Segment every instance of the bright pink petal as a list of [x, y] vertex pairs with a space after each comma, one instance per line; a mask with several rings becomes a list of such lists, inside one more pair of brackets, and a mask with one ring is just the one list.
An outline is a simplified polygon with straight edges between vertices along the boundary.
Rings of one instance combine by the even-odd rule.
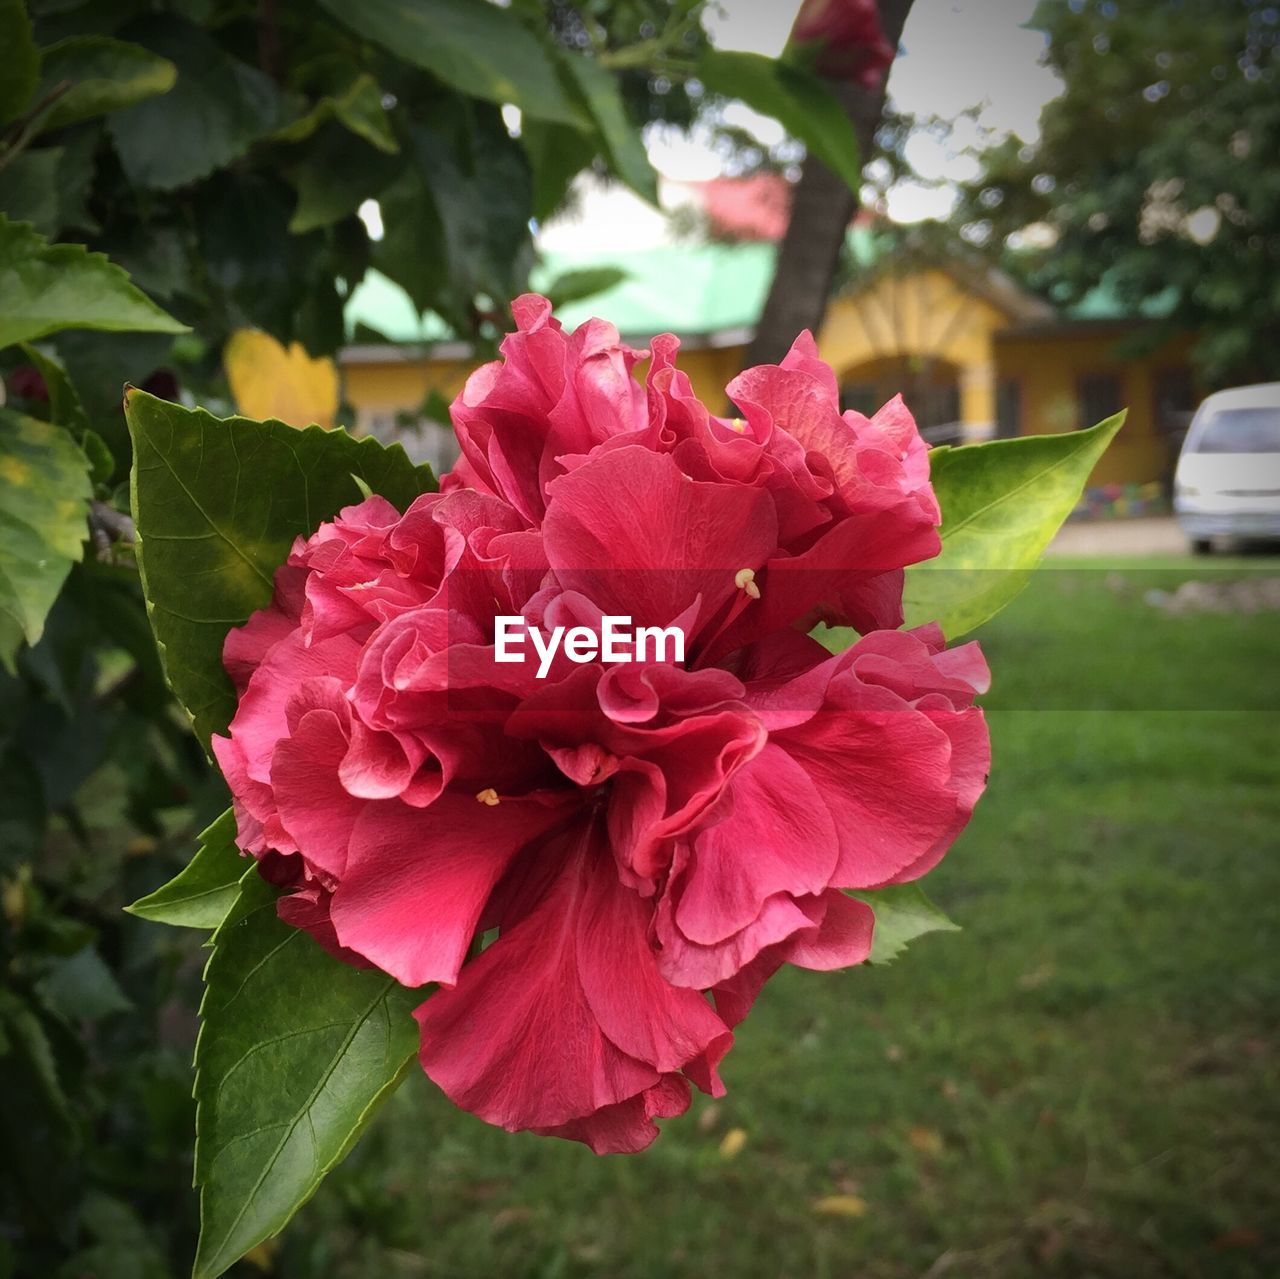
[[767, 899], [775, 894], [810, 895], [826, 890], [836, 865], [839, 845], [835, 829], [822, 797], [804, 770], [779, 747], [769, 746], [735, 775], [727, 796], [733, 806], [729, 816], [697, 834], [676, 913], [676, 922], [686, 938], [707, 947], [719, 943], [750, 925], [759, 916]]
[[870, 955], [873, 935], [874, 917], [871, 907], [836, 890], [831, 890], [822, 895], [822, 920], [815, 928], [798, 933], [785, 947], [785, 961], [800, 967], [821, 971], [842, 969], [863, 963]]
[[608, 861], [589, 881], [578, 943], [578, 967], [583, 989], [600, 1028], [620, 1050], [664, 1073], [677, 1071], [694, 1059], [710, 1053], [714, 1065], [730, 1048], [733, 1038], [699, 993], [670, 985], [661, 975], [647, 934], [653, 906], [620, 884]]
[[338, 680], [316, 680], [305, 683], [289, 704], [288, 715], [293, 731], [276, 746], [271, 765], [271, 784], [281, 823], [313, 873], [334, 877], [344, 873], [351, 830], [365, 805], [342, 786], [339, 770], [348, 751], [348, 709]]
[[951, 747], [947, 735], [923, 715], [906, 710], [821, 712], [807, 723], [780, 734], [776, 740], [809, 775], [833, 821], [840, 840], [840, 857], [831, 882], [835, 887], [866, 888], [886, 883], [929, 851], [944, 834], [956, 828], [957, 796], [949, 784]]
[[629, 616], [635, 626], [666, 626], [696, 600], [701, 599], [700, 627], [740, 594], [736, 574], [762, 565], [776, 542], [776, 515], [767, 494], [740, 486], [692, 481], [668, 457], [634, 446], [607, 451], [554, 482], [542, 532], [549, 561], [562, 587], [587, 595], [606, 613]]
[[535, 802], [506, 800], [492, 807], [470, 796], [444, 795], [424, 810], [393, 801], [369, 803], [352, 830], [346, 867], [333, 895], [332, 916], [340, 943], [360, 953], [406, 986], [455, 982], [489, 894], [520, 849], [563, 818], [562, 810]]
[[599, 871], [583, 852], [589, 833], [580, 829], [562, 853], [564, 864], [534, 908], [463, 968], [456, 987], [438, 991], [415, 1012], [422, 1029], [421, 1061], [425, 1071], [456, 1104], [507, 1130], [559, 1127], [636, 1097], [659, 1082], [661, 1072], [618, 1049], [601, 1029], [581, 980], [577, 945], [590, 876]]
[[[437, 993], [420, 1008], [423, 1068], [456, 1103], [507, 1129], [551, 1130], [608, 1150], [637, 1150], [653, 1138], [652, 1117], [682, 1110], [688, 1097], [673, 1071], [710, 1053], [716, 1061], [731, 1040], [724, 1026], [698, 994], [669, 988], [658, 975], [645, 936], [645, 912], [624, 897], [598, 830], [584, 826], [562, 845], [563, 865], [549, 885], [543, 877], [540, 898], [462, 971], [457, 987]], [[655, 1065], [618, 1045], [618, 1040], [662, 1065]]]
[[264, 660], [253, 673], [227, 731], [243, 752], [248, 776], [258, 782], [269, 783], [272, 757], [276, 743], [287, 734], [286, 707], [296, 688], [306, 680], [318, 677], [332, 677], [349, 683], [354, 676], [361, 645], [345, 633], [311, 645], [306, 644], [300, 631], [296, 630], [272, 647]]

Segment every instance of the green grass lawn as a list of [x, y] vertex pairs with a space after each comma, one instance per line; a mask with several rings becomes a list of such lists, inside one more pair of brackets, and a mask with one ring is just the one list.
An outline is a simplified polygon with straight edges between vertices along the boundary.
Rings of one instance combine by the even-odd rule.
[[765, 991], [726, 1064], [727, 1099], [699, 1101], [640, 1157], [598, 1159], [580, 1146], [495, 1131], [453, 1108], [416, 1072], [361, 1147], [285, 1233], [281, 1272], [331, 1276], [568, 1277], [733, 1276], [804, 1279], [1063, 1276], [1270, 1276], [1280, 1273], [1280, 759], [1280, 614], [1169, 617], [1144, 601], [1145, 591], [1209, 573], [1276, 572], [1276, 561], [1054, 564], [982, 636], [997, 679], [988, 703], [996, 757], [990, 788], [969, 829], [927, 884], [964, 931], [923, 938], [894, 966], [835, 974], [786, 972]]

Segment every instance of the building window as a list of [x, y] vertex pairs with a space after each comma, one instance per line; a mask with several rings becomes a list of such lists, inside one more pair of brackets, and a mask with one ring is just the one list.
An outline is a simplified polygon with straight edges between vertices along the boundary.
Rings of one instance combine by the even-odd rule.
[[1088, 428], [1119, 412], [1123, 408], [1121, 379], [1117, 374], [1101, 373], [1086, 375], [1080, 378], [1077, 387], [1077, 396], [1079, 412], [1077, 425], [1081, 429]]
[[1016, 379], [1002, 379], [998, 384], [996, 394], [996, 438], [1003, 439], [1017, 437], [1021, 432], [1022, 407], [1021, 402], [1021, 383]]

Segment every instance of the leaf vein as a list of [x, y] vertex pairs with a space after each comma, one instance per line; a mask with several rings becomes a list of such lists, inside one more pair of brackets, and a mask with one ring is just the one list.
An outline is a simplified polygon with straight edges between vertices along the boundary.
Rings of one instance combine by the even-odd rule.
[[[286, 1133], [254, 1182], [239, 1209], [223, 1234], [221, 1248], [230, 1239], [277, 1162], [300, 1120], [305, 1115], [310, 1123], [310, 1107], [326, 1086], [337, 1068], [344, 1054], [369, 1016], [395, 983], [389, 977], [375, 998], [353, 1024], [348, 1034], [335, 1052], [329, 1064], [299, 1112], [286, 1126]], [[316, 1161], [314, 1141], [314, 1128], [312, 1128], [313, 1150], [313, 1167]]]
[[[255, 561], [250, 558], [228, 534], [220, 528], [188, 487], [167, 457], [157, 448], [156, 453], [176, 483], [199, 513], [208, 523], [210, 527], [253, 571], [268, 587], [272, 586], [272, 579]], [[201, 454], [203, 455], [204, 440], [202, 431], [200, 440]]]

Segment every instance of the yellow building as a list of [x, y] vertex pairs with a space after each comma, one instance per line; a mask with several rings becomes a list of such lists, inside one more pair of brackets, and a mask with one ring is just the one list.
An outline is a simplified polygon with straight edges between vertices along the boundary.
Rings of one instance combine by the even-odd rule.
[[[1113, 513], [1149, 507], [1170, 475], [1178, 441], [1198, 396], [1187, 361], [1188, 340], [1139, 343], [1152, 322], [1122, 317], [1098, 294], [1071, 313], [1060, 313], [997, 273], [955, 264], [913, 264], [889, 259], [858, 272], [856, 285], [834, 297], [817, 338], [820, 352], [840, 378], [845, 405], [868, 413], [900, 390], [931, 442], [954, 442], [1076, 429], [1128, 407], [1128, 424], [1091, 478], [1093, 504]], [[673, 245], [639, 251], [613, 263], [629, 273], [621, 284], [557, 312], [569, 328], [593, 314], [610, 319], [634, 345], [642, 346], [659, 331], [682, 337], [681, 363], [701, 399], [718, 409], [725, 404], [724, 387], [739, 369], [771, 279], [775, 247], [766, 243]], [[396, 433], [413, 451], [443, 467], [454, 457], [441, 406], [457, 393], [475, 362], [472, 352], [420, 319], [404, 293], [376, 274], [364, 281], [352, 301], [349, 317], [362, 336], [342, 353], [345, 394], [360, 428], [383, 437]], [[565, 270], [601, 264], [554, 259], [539, 267], [543, 281]]]

